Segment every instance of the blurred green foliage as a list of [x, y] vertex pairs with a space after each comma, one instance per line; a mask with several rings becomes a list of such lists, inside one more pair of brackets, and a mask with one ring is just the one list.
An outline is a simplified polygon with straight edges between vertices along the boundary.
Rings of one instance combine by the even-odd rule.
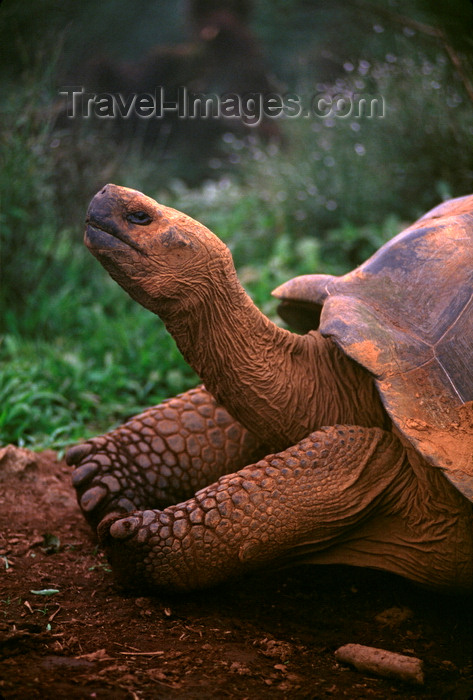
[[[161, 154], [133, 142], [117, 145], [105, 128], [56, 129], [57, 94], [64, 68], [98, 45], [132, 58], [156, 42], [173, 42], [186, 36], [179, 13], [183, 3], [132, 4], [126, 2], [97, 4], [45, 1], [30, 6], [4, 2], [0, 39], [9, 71], [3, 71], [8, 89], [0, 98], [1, 211], [0, 360], [0, 443], [14, 442], [38, 448], [63, 445], [102, 431], [142, 409], [197, 382], [159, 320], [127, 298], [86, 251], [81, 243], [84, 214], [90, 198], [107, 180], [138, 189], [201, 220], [230, 245], [241, 280], [260, 307], [273, 318], [277, 311], [269, 291], [291, 276], [318, 271], [340, 274], [360, 263], [407, 223], [441, 200], [473, 191], [473, 126], [468, 92], [442, 43], [386, 16], [384, 3], [312, 4], [304, 1], [255, 3], [253, 28], [263, 42], [268, 59], [285, 89], [307, 94], [326, 89], [333, 94], [363, 93], [384, 96], [385, 118], [287, 119], [278, 123], [282, 139], [277, 143], [263, 143], [256, 135], [224, 134], [217, 153], [204, 157], [198, 186], [189, 186], [188, 163], [181, 154]], [[452, 2], [447, 21], [436, 3], [403, 1], [396, 4], [396, 14], [433, 26], [442, 26], [455, 52], [468, 63], [469, 40], [457, 29], [464, 20], [464, 3]], [[337, 76], [320, 86], [321, 52], [329, 47]]]

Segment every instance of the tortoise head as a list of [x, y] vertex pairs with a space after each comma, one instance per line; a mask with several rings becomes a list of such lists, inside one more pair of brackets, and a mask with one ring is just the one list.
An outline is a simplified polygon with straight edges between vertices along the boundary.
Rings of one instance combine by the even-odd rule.
[[114, 279], [139, 303], [161, 316], [171, 313], [178, 307], [189, 306], [203, 299], [211, 288], [219, 284], [222, 271], [234, 270], [230, 251], [218, 238], [201, 224], [186, 215], [171, 208], [163, 206], [138, 191], [109, 184], [96, 194], [90, 204], [87, 214], [84, 243]]

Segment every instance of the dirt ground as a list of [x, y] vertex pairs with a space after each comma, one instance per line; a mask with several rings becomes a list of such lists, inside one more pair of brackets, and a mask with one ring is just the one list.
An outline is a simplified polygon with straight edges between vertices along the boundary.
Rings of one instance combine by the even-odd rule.
[[[117, 589], [104, 556], [98, 551], [91, 532], [81, 517], [70, 482], [70, 469], [51, 452], [34, 455], [23, 452], [21, 461], [0, 461], [0, 699], [88, 698], [126, 700], [215, 698], [262, 699], [310, 698], [431, 699], [468, 700], [473, 688], [472, 651], [473, 641], [471, 599], [448, 598], [416, 588], [400, 578], [377, 572], [346, 567], [304, 567], [282, 572], [266, 572], [209, 591], [178, 596], [138, 597]], [[417, 687], [398, 680], [366, 675], [336, 661], [334, 651], [342, 645], [355, 642], [419, 657], [424, 662], [425, 684]]]

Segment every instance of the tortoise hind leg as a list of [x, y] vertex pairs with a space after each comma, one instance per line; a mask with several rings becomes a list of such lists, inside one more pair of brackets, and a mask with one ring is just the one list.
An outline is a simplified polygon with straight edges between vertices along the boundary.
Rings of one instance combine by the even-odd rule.
[[98, 527], [99, 537], [106, 550], [113, 569], [121, 583], [132, 586], [136, 584], [185, 590], [214, 584], [250, 569], [283, 561], [285, 557], [294, 558], [299, 547], [302, 560], [314, 560], [318, 551], [335, 548], [354, 532], [361, 521], [375, 517], [377, 508], [381, 509], [384, 496], [396, 481], [403, 484], [412, 477], [402, 445], [393, 434], [374, 428], [336, 426], [321, 429], [288, 450], [269, 456], [235, 473], [223, 476], [185, 502], [159, 510], [136, 511], [125, 517], [108, 516]]
[[188, 498], [198, 489], [213, 481], [224, 473], [231, 472], [262, 454], [255, 438], [216, 403], [213, 397], [201, 386], [166, 401], [136, 416], [115, 430], [70, 448], [66, 455], [67, 464], [75, 466], [72, 480], [82, 512], [93, 529], [107, 513], [149, 508], [161, 508]]

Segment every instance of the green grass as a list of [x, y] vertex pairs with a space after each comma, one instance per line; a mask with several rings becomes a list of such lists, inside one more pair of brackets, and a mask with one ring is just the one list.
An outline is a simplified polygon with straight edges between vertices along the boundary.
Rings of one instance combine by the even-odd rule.
[[[192, 373], [182, 362], [172, 342], [163, 333], [156, 332], [157, 345], [153, 363], [146, 361], [147, 348], [137, 364], [127, 361], [127, 356], [138, 354], [139, 345], [129, 353], [130, 345], [113, 352], [104, 341], [99, 352], [95, 342], [95, 354], [85, 343], [77, 348], [70, 342], [58, 338], [53, 343], [20, 341], [12, 336], [5, 336], [2, 351], [2, 371], [0, 377], [0, 441], [4, 443], [12, 442], [24, 446], [39, 448], [64, 446], [78, 439], [101, 431], [158, 401], [169, 393], [179, 393], [195, 380]], [[104, 316], [101, 333], [113, 332], [113, 326]], [[139, 327], [144, 333], [146, 322]]]
[[[82, 307], [80, 294], [65, 308], [56, 308], [56, 322], [66, 315], [70, 327], [68, 333], [47, 339], [28, 339], [15, 334], [4, 335], [0, 351], [1, 364], [0, 383], [0, 443], [10, 442], [35, 448], [60, 447], [106, 429], [172, 393], [182, 391], [196, 381], [192, 371], [185, 365], [174, 343], [159, 320], [127, 299], [117, 287], [117, 313], [107, 314], [107, 308], [96, 303], [87, 306], [87, 294]], [[47, 299], [39, 302], [41, 310], [47, 305]]]

